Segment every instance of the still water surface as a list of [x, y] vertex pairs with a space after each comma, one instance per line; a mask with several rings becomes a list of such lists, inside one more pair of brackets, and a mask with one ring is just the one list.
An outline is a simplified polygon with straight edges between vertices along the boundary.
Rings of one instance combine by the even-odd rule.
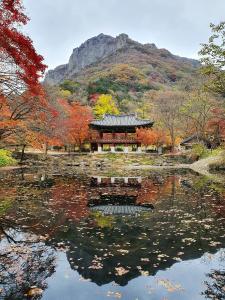
[[94, 176], [57, 176], [21, 170], [0, 174], [0, 299], [29, 299], [28, 294], [36, 289], [40, 293], [31, 299], [62, 300], [96, 300], [113, 299], [136, 300], [174, 300], [225, 299], [225, 187], [209, 182], [206, 178], [190, 173], [177, 174], [171, 173], [153, 173], [127, 177]]

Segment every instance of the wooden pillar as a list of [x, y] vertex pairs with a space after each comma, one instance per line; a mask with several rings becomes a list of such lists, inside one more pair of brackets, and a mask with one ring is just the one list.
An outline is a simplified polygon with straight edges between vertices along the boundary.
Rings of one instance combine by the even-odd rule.
[[102, 151], [102, 145], [100, 144], [98, 144], [98, 153], [101, 153]]
[[158, 149], [158, 154], [161, 155], [162, 153], [162, 147], [158, 147], [157, 151]]
[[124, 177], [124, 183], [127, 184], [129, 183], [129, 178], [128, 177]]
[[113, 154], [115, 151], [115, 146], [116, 145], [112, 144], [110, 146], [110, 150]]
[[97, 178], [97, 183], [100, 184], [101, 184], [102, 179], [99, 175]]
[[124, 147], [124, 153], [128, 153], [129, 151], [129, 149], [127, 143]]
[[137, 152], [140, 153], [142, 152], [141, 145], [142, 144], [137, 144]]

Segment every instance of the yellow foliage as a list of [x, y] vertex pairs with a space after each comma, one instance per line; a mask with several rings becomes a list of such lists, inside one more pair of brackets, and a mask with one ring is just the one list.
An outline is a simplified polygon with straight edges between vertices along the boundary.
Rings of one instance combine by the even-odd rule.
[[72, 93], [68, 90], [62, 90], [64, 89], [60, 90], [60, 96], [65, 99], [72, 95]]
[[105, 94], [101, 94], [103, 95], [100, 95], [93, 110], [94, 110], [95, 115], [99, 118], [100, 118], [105, 114], [115, 114], [115, 115], [119, 114], [119, 111], [112, 97], [112, 95]]
[[132, 81], [144, 79], [144, 74], [141, 73], [138, 69], [127, 64], [118, 64], [114, 66], [109, 73], [109, 76], [119, 81], [125, 81], [125, 82], [129, 81], [133, 80]]
[[[172, 144], [171, 137], [168, 135], [166, 138], [166, 144], [169, 146], [173, 145]], [[175, 146], [177, 146], [181, 143], [182, 139], [180, 137], [176, 137], [175, 139], [175, 143], [174, 141]]]
[[99, 212], [95, 212], [94, 211], [93, 216], [96, 222], [97, 226], [98, 226], [102, 228], [112, 228], [113, 226], [113, 222], [114, 220], [113, 216], [105, 216], [101, 213]]

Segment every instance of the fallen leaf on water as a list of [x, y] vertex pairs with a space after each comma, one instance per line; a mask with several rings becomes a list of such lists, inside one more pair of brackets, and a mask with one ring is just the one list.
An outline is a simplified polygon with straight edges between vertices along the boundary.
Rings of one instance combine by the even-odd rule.
[[31, 287], [29, 291], [28, 291], [26, 295], [29, 297], [31, 297], [40, 296], [43, 292], [44, 291], [40, 288], [34, 286], [32, 287]]
[[122, 297], [122, 294], [118, 292], [116, 292], [108, 291], [107, 296], [109, 297], [113, 297], [119, 299]]
[[166, 288], [166, 289], [168, 292], [183, 291], [183, 289], [181, 285], [179, 284], [174, 284], [168, 280], [166, 279], [159, 279], [158, 278], [157, 283], [165, 288]]
[[116, 271], [116, 275], [121, 276], [129, 272], [129, 270], [124, 269], [126, 268], [120, 267], [116, 267], [115, 269]]

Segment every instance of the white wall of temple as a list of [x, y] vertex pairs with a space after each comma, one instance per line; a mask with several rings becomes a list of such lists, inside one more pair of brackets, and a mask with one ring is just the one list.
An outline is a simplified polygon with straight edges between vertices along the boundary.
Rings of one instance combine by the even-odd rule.
[[[142, 153], [142, 147], [139, 145], [135, 145], [136, 147], [136, 151], [133, 151], [132, 149], [132, 145], [122, 144], [102, 144], [98, 143], [97, 148], [97, 153], [104, 153], [108, 152], [115, 153]], [[108, 145], [108, 149], [107, 152], [104, 148], [105, 145]], [[117, 148], [122, 148], [123, 151], [118, 151]]]

